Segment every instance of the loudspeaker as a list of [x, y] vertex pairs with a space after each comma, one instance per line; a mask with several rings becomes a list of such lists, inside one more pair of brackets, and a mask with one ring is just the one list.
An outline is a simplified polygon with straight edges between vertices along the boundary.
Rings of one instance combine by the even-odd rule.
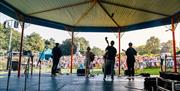
[[16, 61], [12, 61], [12, 67], [13, 71], [17, 71], [18, 69], [18, 62]]
[[160, 72], [160, 77], [165, 78], [163, 79], [168, 79], [180, 81], [180, 73], [168, 72]]
[[157, 86], [156, 85], [156, 78], [155, 77], [153, 78], [145, 78], [144, 85], [144, 87], [145, 91], [156, 91]]
[[14, 28], [18, 28], [19, 22], [18, 21], [14, 21]]

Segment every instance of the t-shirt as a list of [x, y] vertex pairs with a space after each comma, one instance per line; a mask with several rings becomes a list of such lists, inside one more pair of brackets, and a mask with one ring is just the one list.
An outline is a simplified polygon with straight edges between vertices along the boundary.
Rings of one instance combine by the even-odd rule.
[[116, 55], [117, 51], [115, 47], [111, 46], [108, 46], [106, 49], [107, 53], [106, 57], [107, 56], [106, 58], [110, 60], [115, 60]]
[[137, 53], [135, 49], [131, 47], [126, 50], [127, 60], [129, 62], [135, 62], [135, 57], [133, 56], [137, 55]]
[[62, 56], [61, 51], [59, 47], [54, 47], [52, 51], [53, 57], [54, 58], [60, 58]]

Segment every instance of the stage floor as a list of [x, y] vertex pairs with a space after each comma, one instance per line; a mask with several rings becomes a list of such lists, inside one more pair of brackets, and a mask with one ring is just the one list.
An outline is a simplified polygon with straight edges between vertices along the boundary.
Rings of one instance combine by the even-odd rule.
[[[83, 76], [76, 76], [76, 74], [66, 75], [59, 75], [55, 77], [51, 77], [50, 73], [43, 73], [41, 77], [40, 91], [143, 91], [144, 85], [144, 77], [140, 77], [136, 76], [134, 80], [135, 81], [130, 81], [124, 76], [119, 77], [115, 76], [114, 79], [114, 81], [112, 82], [110, 77], [105, 78], [108, 80], [104, 81], [103, 80], [103, 75], [97, 75], [88, 79], [87, 79]], [[25, 87], [25, 80], [24, 76], [22, 76], [19, 78], [17, 78], [17, 74], [12, 74], [10, 80], [9, 91], [38, 91], [38, 74], [35, 74], [31, 77], [30, 75], [27, 79], [27, 83], [26, 90], [24, 89]], [[0, 91], [6, 91], [7, 85], [7, 74], [0, 74]]]

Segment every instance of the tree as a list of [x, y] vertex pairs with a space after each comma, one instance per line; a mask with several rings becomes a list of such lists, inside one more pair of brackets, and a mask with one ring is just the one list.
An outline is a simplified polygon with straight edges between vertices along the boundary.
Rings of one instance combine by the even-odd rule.
[[34, 33], [31, 34], [26, 37], [25, 42], [24, 48], [25, 47], [24, 49], [27, 50], [38, 51], [42, 51], [44, 48], [44, 42], [41, 36], [38, 34], [34, 32]]
[[169, 40], [166, 42], [161, 43], [161, 53], [166, 53], [167, 52], [172, 53], [172, 49], [173, 45], [172, 44], [172, 40]]
[[93, 46], [92, 51], [96, 56], [100, 56], [104, 55], [105, 52], [99, 48], [98, 47], [94, 47]]
[[0, 48], [3, 49], [8, 50], [10, 35], [10, 31], [12, 31], [12, 37], [11, 44], [12, 50], [16, 50], [15, 51], [19, 50], [20, 44], [20, 33], [19, 32], [14, 30], [15, 29], [9, 28], [4, 29], [2, 24], [0, 24], [0, 42], [1, 40], [0, 45], [1, 45]]
[[6, 41], [6, 34], [4, 33], [2, 24], [0, 24], [0, 49], [6, 49], [8, 47], [5, 46], [6, 42], [5, 39]]
[[[161, 53], [170, 52], [168, 53], [173, 53], [173, 41], [171, 40], [169, 40], [166, 42], [161, 43]], [[180, 49], [180, 48], [176, 47], [176, 51], [179, 51]]]
[[55, 45], [55, 39], [51, 38], [47, 40], [44, 40], [46, 45], [48, 46], [48, 48], [52, 49]]
[[76, 37], [75, 40], [75, 45], [77, 46], [79, 42], [80, 46], [80, 52], [83, 53], [84, 53], [89, 45], [89, 41], [88, 41], [83, 37]]
[[55, 39], [51, 38], [49, 39], [50, 43], [49, 48], [53, 48], [55, 45]]
[[136, 49], [140, 56], [141, 55], [147, 54], [147, 50], [145, 49], [145, 45], [141, 45], [137, 47], [136, 48]]
[[18, 31], [12, 30], [13, 34], [12, 32], [12, 42], [11, 40], [12, 44], [12, 49], [16, 51], [20, 50], [20, 39], [21, 35]]
[[[77, 50], [78, 44], [80, 45], [80, 52], [83, 53], [85, 52], [87, 47], [89, 46], [89, 42], [83, 37], [78, 37], [74, 38], [74, 49], [73, 50], [74, 54], [75, 54]], [[63, 55], [70, 55], [71, 53], [71, 39], [65, 39], [67, 40], [63, 41], [61, 45], [60, 46], [60, 47], [62, 51]]]
[[160, 40], [154, 36], [152, 36], [151, 38], [150, 36], [150, 40], [149, 38], [146, 43], [145, 48], [146, 49], [148, 54], [156, 54], [160, 53], [160, 48], [159, 50], [160, 46]]
[[[65, 42], [64, 40], [60, 46], [61, 50], [63, 55], [71, 55], [71, 39], [66, 39]], [[73, 54], [77, 53], [76, 52], [77, 46], [74, 44]]]

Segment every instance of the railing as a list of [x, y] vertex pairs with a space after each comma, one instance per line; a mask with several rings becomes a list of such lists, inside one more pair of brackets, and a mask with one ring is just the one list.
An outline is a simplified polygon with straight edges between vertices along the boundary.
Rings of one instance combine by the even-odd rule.
[[162, 77], [157, 77], [156, 80], [157, 91], [159, 90], [166, 91], [179, 91], [180, 89], [180, 81], [173, 80], [161, 78]]

